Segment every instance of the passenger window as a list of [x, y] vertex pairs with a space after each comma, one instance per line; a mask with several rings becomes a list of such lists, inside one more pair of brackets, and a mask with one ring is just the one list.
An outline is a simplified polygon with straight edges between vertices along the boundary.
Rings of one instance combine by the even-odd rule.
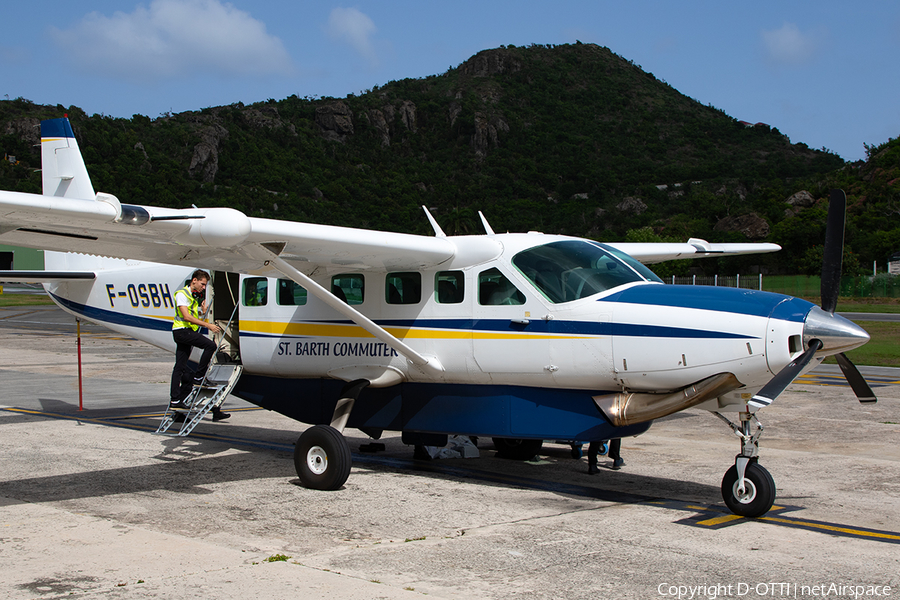
[[450, 304], [461, 303], [464, 298], [464, 275], [462, 271], [444, 271], [436, 273], [435, 278], [435, 297], [437, 302]]
[[479, 274], [479, 303], [482, 305], [520, 305], [525, 303], [525, 296], [496, 268], [492, 268]]
[[341, 300], [350, 305], [355, 305], [362, 304], [364, 300], [364, 276], [360, 274], [342, 274], [332, 277], [331, 292]]
[[286, 279], [279, 279], [277, 282], [277, 304], [284, 306], [301, 306], [307, 304], [307, 290], [294, 281]]
[[268, 282], [267, 278], [254, 277], [245, 279], [243, 286], [243, 306], [265, 306], [267, 303], [268, 287]]
[[398, 304], [403, 305], [418, 304], [421, 299], [421, 275], [417, 272], [398, 272], [396, 273], [388, 273], [385, 280], [385, 299], [388, 304]]

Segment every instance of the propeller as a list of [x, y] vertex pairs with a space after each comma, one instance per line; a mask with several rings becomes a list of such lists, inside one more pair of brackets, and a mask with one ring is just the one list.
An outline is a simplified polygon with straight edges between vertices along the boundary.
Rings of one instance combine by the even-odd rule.
[[771, 404], [802, 371], [812, 359], [817, 351], [824, 345], [819, 339], [813, 339], [805, 352], [791, 362], [781, 370], [765, 385], [754, 395], [748, 403], [761, 409]]
[[[805, 330], [814, 329], [824, 337], [831, 335], [853, 338], [857, 331], [865, 335], [864, 331], [842, 318], [834, 315], [838, 300], [841, 274], [846, 210], [846, 196], [842, 190], [836, 189], [830, 192], [821, 281], [821, 310], [813, 308], [806, 321]], [[781, 370], [750, 399], [749, 404], [758, 408], [768, 406], [803, 370], [826, 343], [814, 336], [805, 351]], [[846, 379], [861, 403], [872, 403], [878, 401], [874, 393], [857, 368], [844, 353], [840, 351], [835, 357]]]
[[[822, 309], [833, 315], [837, 304], [841, 275], [846, 213], [846, 196], [843, 190], [835, 189], [830, 192], [821, 283], [821, 295]], [[874, 403], [878, 399], [857, 368], [843, 352], [834, 355], [843, 374], [861, 403]]]

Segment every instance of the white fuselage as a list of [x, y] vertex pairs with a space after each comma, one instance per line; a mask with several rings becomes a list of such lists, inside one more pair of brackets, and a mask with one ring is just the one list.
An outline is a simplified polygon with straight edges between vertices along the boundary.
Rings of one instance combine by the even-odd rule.
[[[733, 374], [745, 387], [737, 397], [763, 385], [800, 350], [804, 313], [810, 304], [775, 294], [720, 288], [670, 286], [639, 279], [571, 301], [553, 302], [512, 261], [513, 255], [537, 244], [566, 238], [536, 234], [493, 236], [498, 248], [495, 258], [475, 264], [452, 264], [412, 274], [331, 269], [312, 274], [314, 281], [331, 290], [337, 281], [348, 286], [349, 304], [422, 355], [435, 357], [442, 368], [437, 372], [419, 369], [401, 353], [335, 311], [312, 294], [292, 293], [299, 289], [291, 280], [241, 275], [238, 289], [232, 289], [224, 279], [214, 279], [214, 302], [234, 306], [240, 358], [246, 372], [283, 378], [369, 379], [374, 387], [386, 387], [403, 382], [524, 386], [540, 388], [608, 391], [669, 392], [725, 371]], [[140, 262], [48, 253], [48, 268], [78, 270], [90, 265], [98, 273], [94, 282], [68, 282], [47, 287], [65, 309], [165, 349], [175, 349], [170, 330], [174, 312], [173, 295], [188, 279], [193, 268]], [[492, 301], [484, 288], [504, 277], [515, 289], [514, 300]], [[407, 276], [414, 276], [418, 288], [412, 296], [392, 298]], [[451, 278], [458, 289], [455, 298], [441, 298], [443, 280]], [[777, 306], [799, 303], [779, 317]]]

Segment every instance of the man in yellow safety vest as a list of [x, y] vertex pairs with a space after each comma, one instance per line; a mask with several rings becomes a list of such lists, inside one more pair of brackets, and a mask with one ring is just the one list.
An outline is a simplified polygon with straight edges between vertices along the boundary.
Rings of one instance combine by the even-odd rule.
[[[214, 333], [221, 331], [221, 327], [200, 319], [207, 313], [207, 303], [205, 299], [205, 293], [210, 277], [208, 273], [198, 269], [192, 274], [190, 283], [176, 292], [174, 296], [176, 312], [173, 325], [173, 337], [176, 344], [176, 358], [171, 380], [170, 393], [170, 408], [185, 409], [190, 408], [185, 401], [192, 389], [193, 385], [199, 385], [203, 380], [212, 357], [217, 348], [216, 343], [202, 334], [199, 330], [203, 327]], [[192, 371], [187, 364], [194, 346], [203, 350], [197, 371]], [[230, 417], [216, 406], [213, 410], [213, 420], [218, 421]]]

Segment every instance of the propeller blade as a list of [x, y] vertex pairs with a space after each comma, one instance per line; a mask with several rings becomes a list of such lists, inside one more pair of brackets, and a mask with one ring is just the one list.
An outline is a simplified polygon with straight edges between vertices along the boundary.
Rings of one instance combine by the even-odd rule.
[[819, 339], [812, 339], [806, 351], [791, 362], [780, 371], [748, 401], [749, 405], [759, 408], [763, 408], [771, 404], [801, 372], [813, 358], [815, 354], [824, 345]]
[[842, 266], [846, 209], [846, 195], [841, 189], [833, 189], [830, 193], [824, 248], [824, 254], [821, 279], [821, 295], [822, 309], [833, 314], [837, 304]]
[[877, 402], [877, 398], [872, 390], [856, 367], [844, 353], [838, 353], [835, 357], [846, 379], [861, 403], [873, 403]]

